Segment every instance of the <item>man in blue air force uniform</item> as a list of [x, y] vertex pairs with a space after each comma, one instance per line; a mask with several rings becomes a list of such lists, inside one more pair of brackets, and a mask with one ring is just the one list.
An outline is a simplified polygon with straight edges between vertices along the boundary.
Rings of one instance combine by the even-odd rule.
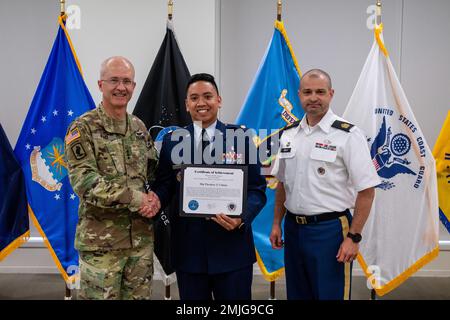
[[[253, 264], [256, 260], [251, 224], [253, 220], [266, 203], [265, 188], [265, 180], [260, 174], [260, 165], [256, 155], [256, 149], [248, 134], [244, 142], [233, 134], [238, 131], [242, 133], [249, 132], [238, 126], [225, 124], [217, 120], [218, 111], [221, 106], [221, 99], [213, 76], [206, 74], [198, 74], [192, 76], [187, 85], [186, 107], [194, 122], [185, 128], [167, 134], [164, 138], [160, 155], [159, 166], [152, 189], [159, 198], [163, 209], [175, 197], [175, 205], [179, 205], [181, 175], [180, 164], [199, 164], [242, 165], [248, 168], [247, 204], [241, 217], [237, 218], [220, 213], [211, 218], [199, 217], [186, 217], [176, 214], [170, 217], [172, 228], [171, 251], [172, 262], [176, 272], [181, 300], [210, 300], [251, 299], [251, 288], [253, 272]], [[179, 212], [178, 208], [173, 212]]]

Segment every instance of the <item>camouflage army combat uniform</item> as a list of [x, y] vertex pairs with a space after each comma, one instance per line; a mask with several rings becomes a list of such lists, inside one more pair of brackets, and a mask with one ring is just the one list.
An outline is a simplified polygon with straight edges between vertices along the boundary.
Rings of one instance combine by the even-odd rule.
[[136, 117], [128, 114], [125, 121], [118, 121], [108, 117], [102, 105], [86, 113], [72, 123], [65, 138], [66, 153], [71, 184], [80, 199], [79, 212], [79, 219], [76, 231], [75, 244], [80, 256], [81, 289], [78, 297], [84, 299], [150, 299], [153, 268], [153, 227], [150, 220], [141, 216], [138, 212], [142, 199], [142, 194], [145, 190], [145, 182], [152, 180], [157, 161], [156, 150], [144, 124]]

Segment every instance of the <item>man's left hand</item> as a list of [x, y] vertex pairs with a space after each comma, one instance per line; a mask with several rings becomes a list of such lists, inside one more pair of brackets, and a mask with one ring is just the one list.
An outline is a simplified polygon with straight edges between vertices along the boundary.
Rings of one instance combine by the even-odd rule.
[[214, 217], [211, 219], [220, 225], [224, 228], [229, 231], [231, 231], [235, 229], [240, 226], [242, 222], [242, 218], [232, 218], [222, 213], [218, 214]]
[[359, 244], [353, 242], [350, 238], [346, 237], [342, 243], [340, 247], [336, 257], [338, 262], [346, 263], [348, 262], [352, 262], [357, 256], [359, 249]]

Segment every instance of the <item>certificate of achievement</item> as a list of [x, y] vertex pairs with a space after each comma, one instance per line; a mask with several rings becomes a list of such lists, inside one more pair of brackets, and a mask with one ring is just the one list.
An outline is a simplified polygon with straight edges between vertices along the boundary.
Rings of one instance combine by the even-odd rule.
[[225, 165], [181, 165], [181, 183], [180, 216], [199, 217], [207, 217], [222, 213], [232, 217], [240, 217], [246, 207], [247, 187], [247, 166]]

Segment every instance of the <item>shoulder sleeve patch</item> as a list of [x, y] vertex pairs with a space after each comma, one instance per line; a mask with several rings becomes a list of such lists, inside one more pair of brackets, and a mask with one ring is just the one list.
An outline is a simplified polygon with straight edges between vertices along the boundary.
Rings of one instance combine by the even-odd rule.
[[346, 132], [350, 132], [350, 131], [354, 126], [354, 125], [347, 122], [342, 121], [338, 120], [337, 120], [332, 124], [332, 128], [333, 127], [337, 129], [342, 130]]
[[84, 149], [82, 144], [81, 143], [77, 143], [72, 146], [71, 145], [71, 149], [76, 159], [76, 160], [80, 160], [84, 159], [87, 155], [86, 151]]
[[79, 129], [74, 125], [68, 131], [65, 138], [65, 143], [68, 145], [77, 140], [81, 137]]

